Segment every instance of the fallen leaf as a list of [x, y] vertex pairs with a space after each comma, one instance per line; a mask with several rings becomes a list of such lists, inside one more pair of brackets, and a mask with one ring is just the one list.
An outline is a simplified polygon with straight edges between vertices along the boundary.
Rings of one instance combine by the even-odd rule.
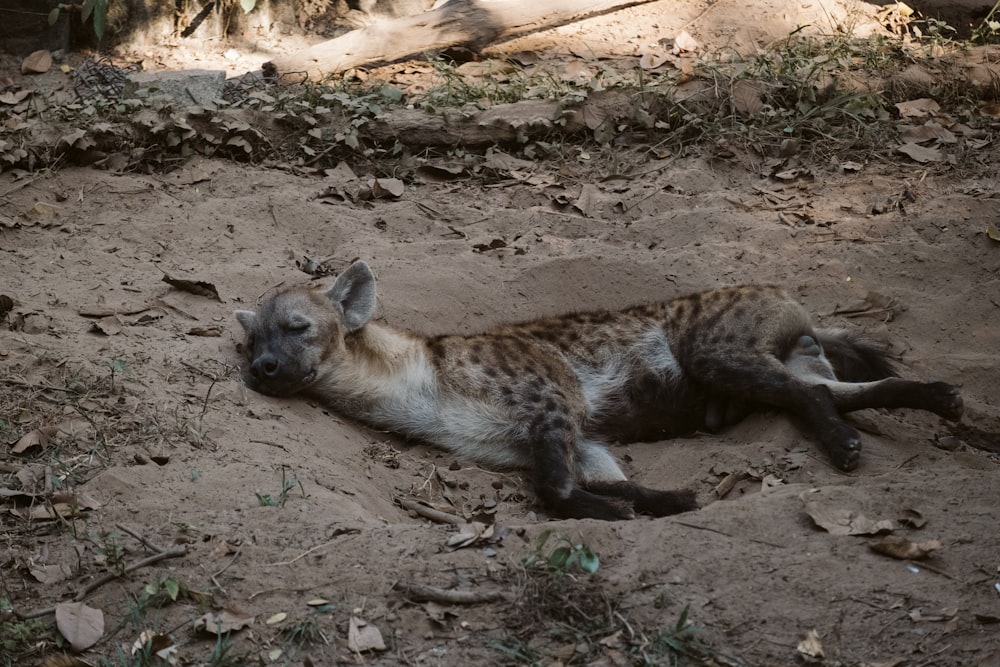
[[957, 143], [957, 139], [955, 135], [935, 121], [927, 121], [924, 125], [906, 128], [901, 134], [903, 141], [907, 143], [921, 143], [932, 140], [950, 144]]
[[348, 648], [357, 653], [371, 650], [378, 651], [385, 651], [386, 647], [380, 631], [373, 625], [371, 625], [359, 617], [352, 615], [350, 618], [348, 637]]
[[656, 69], [668, 61], [668, 55], [662, 52], [646, 52], [641, 55], [639, 61], [640, 68], [647, 70]]
[[798, 643], [797, 648], [798, 652], [803, 655], [812, 658], [824, 658], [825, 656], [818, 632], [814, 629], [810, 629], [807, 633], [805, 638]]
[[900, 513], [896, 520], [902, 525], [917, 529], [921, 528], [928, 522], [919, 511], [911, 509], [903, 509]]
[[920, 163], [933, 162], [937, 162], [942, 160], [943, 156], [940, 151], [933, 148], [924, 147], [914, 143], [904, 143], [895, 150], [906, 155], [912, 159]]
[[52, 564], [48, 565], [36, 565], [30, 566], [29, 571], [34, 578], [41, 583], [46, 584], [58, 583], [71, 578], [74, 574], [71, 568], [65, 564]]
[[72, 649], [77, 652], [81, 652], [92, 646], [102, 637], [104, 630], [104, 619], [102, 611], [88, 606], [80, 602], [68, 602], [55, 605], [55, 616], [57, 628], [64, 638], [69, 642]]
[[194, 281], [183, 279], [175, 279], [165, 273], [161, 280], [169, 284], [177, 289], [193, 294], [216, 300], [222, 302], [217, 290], [213, 284], [203, 281]]
[[800, 498], [805, 506], [805, 510], [817, 525], [834, 535], [865, 535], [894, 530], [896, 526], [892, 520], [872, 520], [857, 511], [841, 507], [834, 506], [833, 500], [821, 496], [822, 490], [812, 489], [801, 494]]
[[11, 453], [16, 454], [21, 454], [35, 448], [43, 449], [48, 446], [50, 440], [58, 431], [57, 427], [50, 425], [33, 430], [23, 435], [11, 449]]
[[1000, 242], [1000, 228], [994, 223], [989, 223], [987, 227], [986, 233], [988, 237], [994, 241]]
[[700, 49], [701, 47], [700, 43], [685, 30], [676, 36], [673, 41], [673, 53], [676, 55], [686, 52], [694, 53]]
[[763, 99], [761, 89], [756, 85], [746, 80], [740, 79], [734, 84], [732, 92], [732, 98], [736, 111], [746, 118], [756, 115], [763, 107]]
[[195, 627], [206, 632], [217, 635], [240, 630], [252, 624], [254, 619], [253, 615], [231, 607], [227, 607], [217, 614], [210, 612], [206, 613], [195, 622]]
[[266, 619], [265, 624], [269, 625], [273, 625], [279, 623], [283, 621], [287, 618], [287, 613], [283, 612], [279, 612]]
[[26, 89], [15, 92], [7, 92], [0, 95], [0, 103], [12, 105], [18, 104], [34, 91]]
[[921, 560], [927, 558], [934, 551], [942, 547], [941, 541], [930, 539], [916, 544], [903, 536], [889, 535], [871, 542], [869, 545], [872, 550], [878, 553], [902, 560]]
[[31, 53], [22, 60], [21, 67], [21, 74], [39, 74], [47, 72], [52, 67], [52, 54], [47, 50], [39, 50]]
[[93, 667], [92, 663], [85, 661], [78, 657], [74, 656], [59, 654], [47, 656], [39, 665], [39, 667]]
[[922, 98], [918, 99], [896, 103], [895, 105], [902, 118], [918, 118], [933, 115], [940, 111], [940, 105], [935, 101], [928, 98]]
[[124, 328], [124, 323], [115, 315], [110, 315], [99, 320], [93, 323], [91, 329], [108, 336], [112, 336], [120, 334]]
[[329, 604], [329, 602], [327, 599], [319, 598], [315, 598], [305, 602], [309, 606], [316, 607], [323, 606]]
[[405, 192], [405, 185], [401, 180], [393, 178], [380, 178], [378, 179], [372, 179], [368, 184], [374, 197], [386, 199], [393, 198], [400, 198]]

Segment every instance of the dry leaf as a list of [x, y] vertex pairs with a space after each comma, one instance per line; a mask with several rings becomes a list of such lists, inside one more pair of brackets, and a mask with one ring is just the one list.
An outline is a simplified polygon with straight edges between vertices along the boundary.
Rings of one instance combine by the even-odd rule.
[[812, 658], [824, 658], [825, 656], [818, 632], [814, 629], [810, 629], [807, 633], [805, 638], [799, 642], [797, 649], [800, 654]]
[[164, 273], [162, 281], [169, 284], [177, 289], [193, 294], [204, 297], [214, 299], [221, 302], [223, 301], [219, 295], [217, 289], [213, 284], [203, 281], [194, 281], [183, 279], [175, 279]]
[[1000, 230], [995, 223], [990, 223], [987, 227], [986, 233], [988, 237], [994, 241], [1000, 242]]
[[683, 31], [674, 38], [673, 49], [673, 53], [676, 55], [686, 52], [692, 53], [698, 51], [702, 45], [686, 31]]
[[889, 535], [871, 542], [869, 545], [872, 550], [878, 553], [902, 560], [921, 560], [927, 558], [934, 551], [942, 547], [941, 541], [931, 540], [915, 543], [902, 536]]
[[63, 655], [48, 655], [39, 665], [39, 667], [93, 667], [92, 663], [83, 660], [75, 656]]
[[859, 512], [849, 509], [835, 506], [831, 499], [823, 497], [821, 490], [813, 489], [800, 494], [800, 498], [803, 502], [807, 513], [817, 525], [834, 535], [865, 535], [894, 530], [896, 526], [892, 520], [873, 520], [869, 519]]
[[265, 623], [268, 625], [273, 625], [279, 623], [283, 621], [287, 618], [287, 613], [283, 612], [279, 612], [266, 619]]
[[232, 607], [227, 607], [217, 614], [210, 612], [206, 613], [195, 622], [196, 628], [212, 634], [221, 634], [240, 630], [252, 624], [255, 616]]
[[21, 454], [36, 447], [42, 449], [48, 446], [50, 440], [58, 431], [57, 427], [50, 425], [36, 429], [22, 436], [12, 448], [10, 453]]
[[898, 523], [902, 525], [917, 529], [923, 528], [927, 521], [920, 512], [912, 509], [903, 509], [897, 518]]
[[104, 621], [103, 612], [79, 602], [68, 602], [55, 605], [55, 616], [57, 628], [64, 638], [69, 642], [72, 649], [77, 652], [81, 652], [92, 646], [102, 637], [104, 630]]
[[393, 198], [400, 198], [405, 192], [405, 185], [401, 180], [393, 178], [380, 178], [369, 181], [368, 184], [374, 197], [386, 199]]
[[119, 335], [124, 328], [124, 323], [115, 315], [110, 315], [97, 321], [92, 324], [92, 330], [108, 336]]
[[15, 92], [7, 92], [0, 95], [0, 103], [15, 105], [22, 101], [34, 91], [27, 89]]
[[378, 651], [385, 651], [386, 647], [380, 631], [373, 625], [371, 625], [359, 617], [351, 615], [348, 636], [348, 648], [357, 653], [371, 650]]
[[21, 74], [39, 74], [47, 72], [52, 67], [52, 54], [47, 50], [39, 50], [33, 52], [24, 58], [21, 65]]
[[955, 135], [935, 121], [927, 121], [924, 125], [906, 128], [901, 134], [903, 141], [907, 143], [921, 143], [934, 140], [944, 143], [957, 143], [957, 139]]
[[914, 143], [905, 143], [897, 147], [897, 151], [906, 155], [912, 159], [920, 163], [933, 162], [937, 162], [943, 160], [943, 155], [940, 151], [933, 148], [924, 147]]
[[924, 98], [919, 99], [896, 103], [895, 105], [902, 118], [918, 118], [936, 114], [940, 111], [940, 105], [932, 99]]
[[762, 93], [758, 86], [746, 80], [737, 80], [733, 87], [732, 94], [733, 103], [738, 113], [747, 118], [756, 115], [761, 109], [763, 105]]
[[668, 55], [662, 52], [656, 52], [650, 53], [648, 52], [641, 55], [639, 61], [639, 65], [642, 69], [649, 70], [659, 67], [668, 61]]
[[30, 566], [30, 572], [35, 579], [44, 584], [49, 584], [58, 583], [71, 578], [74, 574], [72, 570], [68, 565], [62, 564], [52, 564], [50, 565], [36, 565]]

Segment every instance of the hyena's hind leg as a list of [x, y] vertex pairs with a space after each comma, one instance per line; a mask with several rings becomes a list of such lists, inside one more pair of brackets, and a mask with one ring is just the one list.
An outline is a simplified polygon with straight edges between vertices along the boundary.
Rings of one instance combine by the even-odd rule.
[[[868, 381], [856, 381], [851, 377], [838, 377], [831, 362], [820, 345], [812, 336], [804, 335], [796, 343], [785, 362], [786, 367], [799, 378], [811, 384], [823, 384], [829, 388], [837, 409], [843, 413], [868, 408], [906, 408], [930, 411], [946, 419], [958, 420], [963, 414], [963, 402], [956, 387], [943, 382], [926, 383], [887, 376], [888, 365], [877, 371], [881, 378], [860, 370], [855, 372]], [[850, 355], [854, 350], [838, 350], [839, 342], [826, 341], [826, 346], [831, 348], [831, 355]], [[843, 359], [834, 357], [833, 361], [844, 367]], [[841, 371], [843, 375], [851, 371]]]
[[[831, 391], [824, 383], [803, 380], [781, 360], [771, 354], [735, 345], [720, 347], [707, 347], [692, 351], [685, 368], [710, 395], [724, 396], [726, 401], [744, 402], [751, 405], [764, 405], [780, 409], [799, 417], [818, 439], [836, 466], [843, 470], [850, 470], [856, 467], [860, 457], [861, 441], [859, 432], [845, 421], [838, 410]], [[803, 353], [800, 360], [806, 365], [810, 362], [810, 355]]]
[[617, 462], [604, 444], [588, 440], [581, 440], [577, 445], [577, 475], [586, 490], [597, 494], [620, 498], [627, 501], [637, 513], [661, 517], [698, 509], [694, 493], [688, 490], [664, 491], [647, 488], [629, 481], [621, 470]]

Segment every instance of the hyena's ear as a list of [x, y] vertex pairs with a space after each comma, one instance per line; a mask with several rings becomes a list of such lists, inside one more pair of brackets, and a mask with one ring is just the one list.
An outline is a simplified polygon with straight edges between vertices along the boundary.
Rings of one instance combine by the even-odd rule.
[[235, 313], [235, 317], [242, 326], [246, 334], [251, 334], [256, 320], [256, 313], [252, 311], [238, 310]]
[[345, 325], [349, 331], [355, 331], [368, 323], [374, 314], [376, 308], [375, 277], [369, 266], [364, 261], [358, 261], [346, 269], [325, 294], [342, 313]]

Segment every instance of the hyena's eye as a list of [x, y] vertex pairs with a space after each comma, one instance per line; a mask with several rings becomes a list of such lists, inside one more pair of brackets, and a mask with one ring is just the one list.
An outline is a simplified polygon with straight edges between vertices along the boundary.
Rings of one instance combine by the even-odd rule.
[[293, 320], [285, 323], [283, 328], [290, 333], [302, 333], [309, 329], [310, 325], [309, 321], [305, 320]]

